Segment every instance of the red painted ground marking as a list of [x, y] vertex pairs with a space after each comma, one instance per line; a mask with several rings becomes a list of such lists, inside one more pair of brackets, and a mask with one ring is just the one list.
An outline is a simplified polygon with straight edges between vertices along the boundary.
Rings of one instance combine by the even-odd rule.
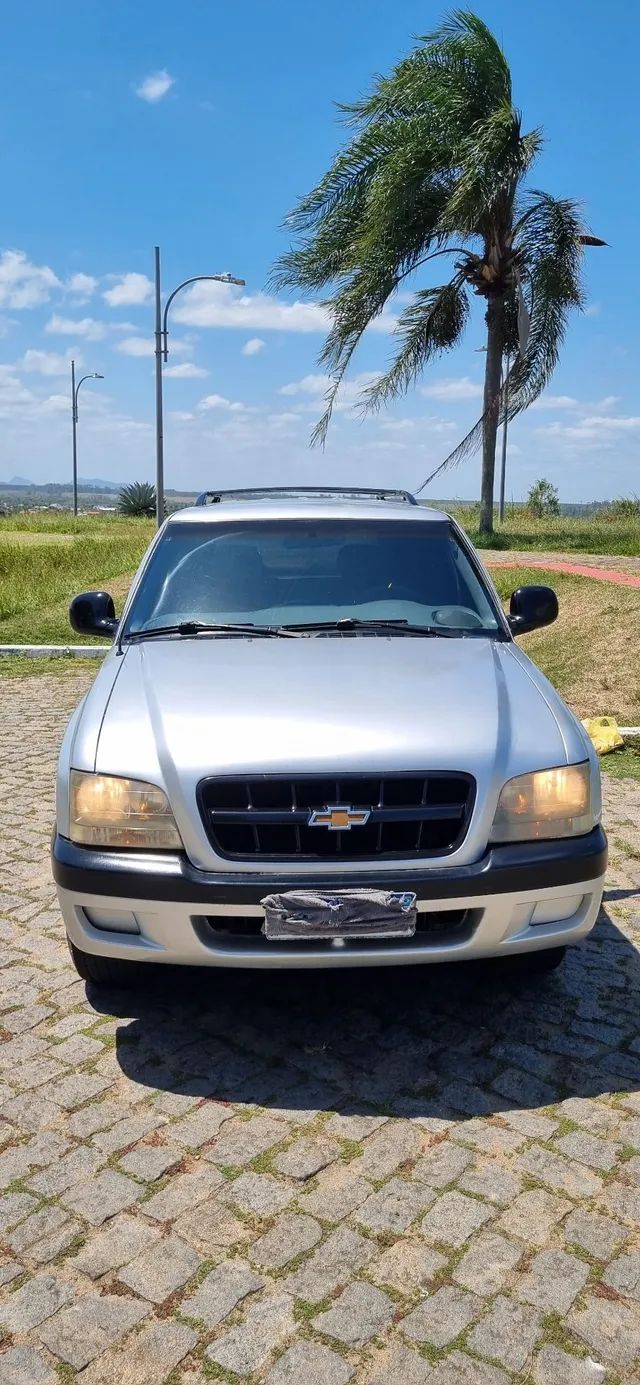
[[561, 561], [515, 560], [487, 555], [486, 552], [482, 555], [488, 567], [523, 567], [540, 568], [582, 576], [597, 580], [640, 589], [640, 575], [632, 574], [617, 570], [604, 569], [599, 567]]

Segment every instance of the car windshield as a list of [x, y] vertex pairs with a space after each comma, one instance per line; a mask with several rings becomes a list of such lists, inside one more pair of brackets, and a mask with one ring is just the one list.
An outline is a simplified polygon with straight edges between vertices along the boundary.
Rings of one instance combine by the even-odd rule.
[[310, 520], [212, 523], [172, 522], [150, 557], [122, 634], [124, 638], [163, 627], [196, 622], [220, 625], [240, 624], [264, 627], [329, 625], [343, 620], [356, 622], [395, 621], [470, 635], [492, 635], [501, 630], [496, 608], [448, 521], [415, 522]]

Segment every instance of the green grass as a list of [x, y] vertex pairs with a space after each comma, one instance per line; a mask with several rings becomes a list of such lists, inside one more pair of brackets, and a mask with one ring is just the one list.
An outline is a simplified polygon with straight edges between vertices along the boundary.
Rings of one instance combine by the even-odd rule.
[[72, 632], [68, 619], [68, 604], [73, 595], [86, 589], [108, 587], [121, 602], [134, 572], [154, 532], [152, 521], [88, 517], [74, 521], [71, 517], [56, 514], [52, 516], [18, 516], [0, 519], [0, 643], [88, 643], [87, 639]]
[[494, 535], [489, 539], [482, 538], [478, 531], [478, 506], [454, 505], [445, 507], [459, 520], [477, 547], [500, 549], [552, 551], [557, 552], [640, 556], [640, 520], [631, 518], [617, 519], [598, 516], [583, 519], [566, 516], [537, 519], [522, 506], [515, 505], [507, 506], [503, 526], [496, 519]]

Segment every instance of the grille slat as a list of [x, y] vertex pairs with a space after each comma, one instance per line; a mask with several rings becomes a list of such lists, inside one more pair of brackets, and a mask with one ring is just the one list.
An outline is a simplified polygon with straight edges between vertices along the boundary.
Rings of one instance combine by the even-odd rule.
[[[203, 780], [198, 787], [198, 800], [203, 823], [212, 846], [219, 856], [237, 859], [258, 857], [273, 860], [319, 860], [323, 859], [420, 858], [449, 854], [458, 847], [466, 835], [475, 797], [475, 780], [460, 772], [435, 771], [429, 774], [365, 775], [344, 775], [340, 778], [269, 776], [240, 778], [222, 777]], [[370, 810], [367, 824], [336, 830], [309, 826], [310, 813], [340, 804]]]

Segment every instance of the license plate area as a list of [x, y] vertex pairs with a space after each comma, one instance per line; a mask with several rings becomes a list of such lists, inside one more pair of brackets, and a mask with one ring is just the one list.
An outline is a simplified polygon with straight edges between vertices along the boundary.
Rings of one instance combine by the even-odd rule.
[[265, 919], [262, 930], [267, 941], [328, 940], [346, 938], [369, 940], [375, 938], [406, 938], [415, 935], [417, 918], [415, 893], [408, 892], [372, 890], [336, 891], [320, 891], [304, 890], [266, 896], [261, 902], [265, 912]]

